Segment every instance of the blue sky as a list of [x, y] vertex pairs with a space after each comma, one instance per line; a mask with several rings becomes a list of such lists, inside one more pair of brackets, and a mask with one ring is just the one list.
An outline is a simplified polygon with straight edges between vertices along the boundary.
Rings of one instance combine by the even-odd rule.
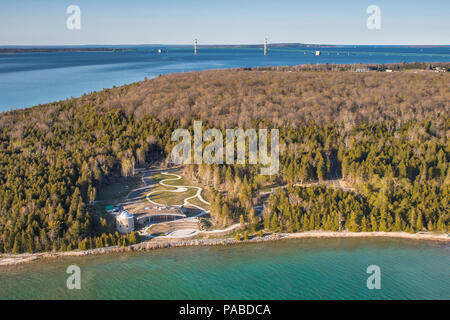
[[[436, 0], [425, 1], [335, 0], [296, 1], [288, 0], [261, 0], [257, 1], [235, 0], [218, 1], [212, 0], [113, 0], [53, 0], [0, 0], [0, 45], [61, 45], [94, 44], [183, 44], [192, 43], [193, 38], [198, 38], [199, 44], [245, 44], [261, 43], [266, 35], [270, 42], [285, 42], [349, 44], [450, 44], [450, 0]], [[366, 26], [367, 15], [366, 8], [370, 5], [378, 5], [381, 9], [381, 30], [369, 30]], [[78, 5], [81, 9], [81, 30], [67, 30], [66, 21], [69, 16], [65, 10], [71, 4]]]

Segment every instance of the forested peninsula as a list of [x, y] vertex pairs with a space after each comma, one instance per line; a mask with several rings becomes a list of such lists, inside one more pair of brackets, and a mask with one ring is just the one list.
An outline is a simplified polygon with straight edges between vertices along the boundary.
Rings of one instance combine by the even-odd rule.
[[[449, 199], [450, 183], [450, 120], [449, 116], [450, 80], [449, 72], [434, 72], [449, 70], [450, 64], [420, 64], [382, 66], [356, 66], [368, 72], [354, 72], [355, 66], [331, 65], [220, 70], [173, 74], [87, 94], [80, 97], [0, 114], [0, 253], [12, 253], [74, 250], [133, 244], [139, 241], [137, 234], [119, 235], [106, 219], [93, 213], [91, 207], [98, 193], [114, 177], [131, 175], [134, 169], [155, 161], [166, 161], [174, 144], [169, 138], [176, 128], [192, 128], [193, 121], [201, 119], [205, 128], [214, 127], [223, 130], [237, 128], [276, 128], [280, 130], [280, 173], [273, 176], [261, 176], [258, 165], [186, 165], [185, 174], [208, 188], [212, 216], [224, 226], [240, 221], [245, 231], [251, 233], [266, 231], [293, 232], [316, 230], [343, 231], [435, 231], [448, 232], [450, 227]], [[264, 203], [265, 207], [261, 217], [256, 216], [254, 207]]]

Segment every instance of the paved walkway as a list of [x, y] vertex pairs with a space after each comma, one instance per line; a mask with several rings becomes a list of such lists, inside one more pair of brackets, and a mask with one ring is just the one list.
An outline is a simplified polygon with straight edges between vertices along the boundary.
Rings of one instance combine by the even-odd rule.
[[203, 203], [209, 206], [209, 203], [202, 197], [201, 193], [203, 189], [197, 186], [187, 186], [169, 185], [164, 182], [169, 181], [174, 181], [179, 180], [183, 177], [173, 173], [163, 172], [160, 174], [175, 176], [175, 178], [169, 179], [169, 178], [161, 180], [159, 184], [166, 187], [175, 188], [175, 189], [154, 190], [150, 192], [146, 195], [146, 199], [151, 203], [155, 205], [162, 206], [166, 206], [156, 202], [150, 199], [150, 196], [155, 193], [164, 192], [183, 192], [188, 191], [189, 188], [197, 189], [196, 194], [190, 197], [184, 199], [183, 205], [189, 205], [198, 209], [202, 212], [194, 217], [202, 216], [210, 211], [202, 207], [189, 202], [189, 199], [197, 198]]
[[[191, 199], [196, 198], [204, 204], [209, 205], [209, 203], [202, 197], [201, 193], [203, 188], [196, 186], [189, 185], [183, 186], [166, 184], [167, 181], [174, 181], [179, 180], [183, 177], [177, 174], [166, 172], [162, 172], [161, 174], [170, 176], [174, 176], [176, 178], [169, 178], [161, 180], [159, 184], [165, 187], [175, 188], [176, 189], [153, 190], [146, 195], [146, 200], [155, 205], [162, 206], [166, 206], [163, 204], [161, 204], [150, 199], [151, 195], [158, 192], [184, 192], [191, 188], [198, 190], [195, 195], [185, 198], [182, 204], [186, 206], [188, 205], [198, 209], [202, 212], [192, 217], [174, 220], [177, 222], [183, 221], [195, 220], [199, 217], [205, 215], [211, 211], [188, 201]], [[226, 232], [233, 230], [241, 225], [238, 223], [227, 228], [223, 229], [208, 231], [203, 231], [196, 229], [183, 229], [175, 230], [170, 232], [164, 236], [155, 236], [145, 235], [146, 237], [155, 238], [180, 238], [193, 237], [200, 234], [215, 234], [219, 233]], [[169, 224], [171, 222], [166, 222]], [[148, 229], [147, 227], [145, 231]]]

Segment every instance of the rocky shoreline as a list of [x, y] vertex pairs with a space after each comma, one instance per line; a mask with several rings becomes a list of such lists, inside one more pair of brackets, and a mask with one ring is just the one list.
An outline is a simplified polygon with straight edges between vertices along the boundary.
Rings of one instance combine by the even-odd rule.
[[254, 237], [248, 240], [239, 241], [233, 238], [199, 239], [189, 239], [185, 240], [175, 239], [169, 239], [159, 240], [155, 239], [124, 247], [116, 246], [79, 251], [61, 252], [49, 252], [29, 254], [0, 254], [0, 266], [10, 266], [44, 259], [85, 256], [136, 251], [148, 251], [158, 249], [177, 247], [196, 246], [206, 246], [229, 245], [247, 243], [254, 243], [279, 240], [288, 239], [313, 238], [366, 238], [370, 237], [399, 238], [405, 239], [450, 242], [450, 235], [446, 234], [426, 233], [418, 233], [412, 234], [404, 232], [340, 232], [318, 231], [309, 231], [297, 233], [278, 233], [262, 236], [264, 237]]

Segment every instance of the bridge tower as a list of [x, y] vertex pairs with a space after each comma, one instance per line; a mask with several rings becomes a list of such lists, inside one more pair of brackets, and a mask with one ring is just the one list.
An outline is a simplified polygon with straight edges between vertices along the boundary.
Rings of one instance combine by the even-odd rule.
[[267, 36], [264, 40], [264, 56], [267, 56]]

